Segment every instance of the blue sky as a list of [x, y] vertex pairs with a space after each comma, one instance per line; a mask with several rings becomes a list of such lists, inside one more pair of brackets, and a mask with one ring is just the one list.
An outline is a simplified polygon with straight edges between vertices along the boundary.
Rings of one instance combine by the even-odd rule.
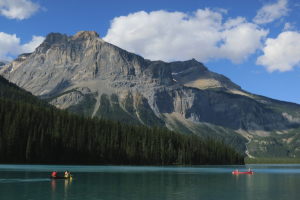
[[146, 1], [128, 0], [84, 0], [0, 0], [0, 60], [9, 60], [21, 53], [33, 51], [36, 46], [40, 44], [45, 36], [51, 32], [58, 32], [72, 35], [81, 30], [96, 30], [105, 40], [150, 59], [159, 59], [167, 61], [180, 60], [195, 58], [207, 66], [211, 70], [225, 75], [244, 89], [250, 92], [282, 100], [300, 103], [300, 92], [297, 91], [300, 84], [300, 71], [299, 67], [300, 61], [300, 0], [247, 0], [243, 1], [233, 0], [159, 0]]

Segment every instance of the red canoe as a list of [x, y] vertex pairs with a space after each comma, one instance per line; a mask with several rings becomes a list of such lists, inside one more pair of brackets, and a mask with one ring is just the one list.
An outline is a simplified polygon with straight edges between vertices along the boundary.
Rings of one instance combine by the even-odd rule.
[[252, 171], [248, 171], [244, 172], [238, 171], [233, 171], [232, 173], [233, 175], [246, 174], [252, 175], [255, 173]]

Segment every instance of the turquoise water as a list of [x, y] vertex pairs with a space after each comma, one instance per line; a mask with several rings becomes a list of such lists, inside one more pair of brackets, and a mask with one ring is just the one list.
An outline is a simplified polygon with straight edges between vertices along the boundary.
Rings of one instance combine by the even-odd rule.
[[[237, 166], [220, 166], [164, 167], [106, 166], [65, 166], [43, 165], [0, 165], [0, 200], [17, 200], [21, 199], [36, 200], [52, 199], [93, 200], [184, 200], [281, 200], [300, 200], [300, 165], [259, 165]], [[52, 170], [63, 171], [68, 170], [73, 172], [74, 178], [72, 181], [66, 180], [49, 180], [49, 175]], [[250, 167], [255, 171], [255, 175], [232, 175], [230, 172], [237, 168], [245, 170]]]

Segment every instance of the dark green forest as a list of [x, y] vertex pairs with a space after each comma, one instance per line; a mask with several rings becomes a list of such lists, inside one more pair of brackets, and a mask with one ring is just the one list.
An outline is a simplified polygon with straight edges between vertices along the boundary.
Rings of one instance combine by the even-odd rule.
[[209, 139], [204, 140], [197, 136], [191, 135], [184, 135], [172, 132], [163, 128], [151, 128], [143, 126], [135, 126], [107, 120], [95, 118], [87, 118], [57, 109], [40, 100], [36, 97], [12, 84], [0, 77], [0, 163], [25, 163], [70, 164], [97, 164], [152, 165], [165, 165], [176, 164], [180, 165], [215, 164], [243, 164], [244, 158], [232, 148], [220, 142]]

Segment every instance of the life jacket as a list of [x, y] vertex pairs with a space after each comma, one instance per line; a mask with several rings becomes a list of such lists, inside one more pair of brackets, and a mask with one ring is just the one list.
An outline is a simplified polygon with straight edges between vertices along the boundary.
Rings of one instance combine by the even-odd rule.
[[65, 178], [69, 177], [69, 173], [67, 171], [64, 173], [64, 177], [67, 177]]
[[57, 173], [58, 172], [52, 172], [51, 176], [54, 177], [56, 177]]

